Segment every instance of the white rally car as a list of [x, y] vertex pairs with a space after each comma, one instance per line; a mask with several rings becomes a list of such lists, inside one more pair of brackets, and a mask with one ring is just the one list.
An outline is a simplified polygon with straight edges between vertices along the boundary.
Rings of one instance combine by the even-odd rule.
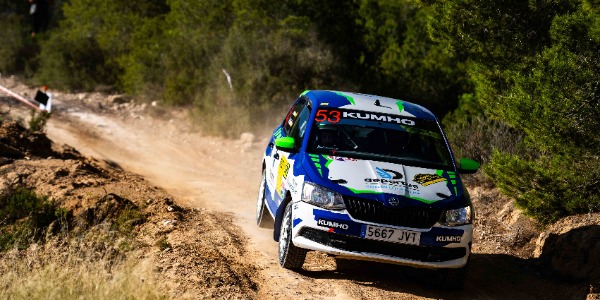
[[279, 262], [282, 267], [290, 269], [301, 269], [308, 250], [321, 251], [341, 258], [386, 262], [421, 268], [437, 269], [440, 287], [459, 288], [464, 284], [468, 266], [472, 239], [474, 213], [469, 196], [461, 181], [459, 173], [475, 173], [479, 167], [478, 163], [469, 159], [455, 160], [437, 119], [430, 111], [418, 105], [403, 101], [379, 96], [343, 92], [311, 90], [301, 94], [280, 125], [274, 131], [265, 151], [262, 163], [262, 178], [257, 199], [256, 214], [257, 224], [261, 227], [274, 229], [274, 239], [279, 242]]

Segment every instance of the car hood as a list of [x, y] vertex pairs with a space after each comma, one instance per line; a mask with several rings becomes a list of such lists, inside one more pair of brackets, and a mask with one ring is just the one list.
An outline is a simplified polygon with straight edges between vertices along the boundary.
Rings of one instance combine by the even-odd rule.
[[318, 154], [307, 154], [308, 164], [312, 174], [311, 179], [317, 183], [348, 196], [355, 196], [379, 201], [388, 206], [407, 205], [412, 205], [415, 201], [429, 206], [446, 202], [455, 202], [459, 198], [464, 198], [462, 184], [457, 173], [452, 171], [432, 169], [401, 164]]

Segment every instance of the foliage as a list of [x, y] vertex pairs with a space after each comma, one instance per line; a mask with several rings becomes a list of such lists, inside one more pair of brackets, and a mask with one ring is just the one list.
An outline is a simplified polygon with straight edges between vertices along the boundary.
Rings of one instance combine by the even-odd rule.
[[29, 125], [29, 130], [32, 132], [41, 132], [45, 130], [45, 127], [48, 120], [51, 117], [51, 113], [50, 113], [46, 111], [40, 111], [37, 115], [35, 110], [31, 110], [31, 117], [28, 123]]
[[79, 36], [71, 38], [64, 32], [56, 32], [51, 35], [49, 39], [42, 44], [42, 49], [40, 55], [40, 68], [35, 77], [39, 81], [58, 89], [85, 90], [92, 90], [98, 85], [114, 84], [116, 76], [113, 70], [113, 66], [107, 63], [106, 53], [101, 49], [95, 39], [85, 36]]
[[3, 41], [0, 44], [0, 73], [5, 75], [9, 74], [20, 73], [31, 75], [37, 67], [37, 53], [39, 50], [38, 41], [30, 38], [28, 34], [28, 27], [22, 16], [15, 14], [5, 14], [0, 19], [0, 41]]
[[2, 195], [0, 195], [0, 250], [3, 251], [17, 245], [21, 247], [27, 246], [29, 242], [34, 241], [40, 238], [42, 231], [46, 229], [51, 223], [57, 220], [64, 222], [66, 215], [65, 211], [60, 208], [46, 196], [39, 196], [33, 191], [26, 188], [18, 187], [9, 189]]
[[0, 73], [14, 72], [19, 69], [18, 64], [20, 50], [23, 48], [24, 40], [21, 36], [23, 32], [20, 22], [20, 18], [14, 15], [9, 15], [0, 19], [0, 28], [4, 28], [0, 32], [0, 40], [4, 41], [0, 45]]
[[469, 82], [466, 76], [463, 60], [454, 58], [446, 51], [446, 44], [432, 41], [427, 30], [427, 18], [431, 14], [429, 7], [416, 5], [415, 1], [364, 0], [360, 1], [358, 22], [363, 26], [363, 39], [366, 49], [361, 58], [362, 63], [367, 66], [368, 79], [362, 89], [375, 93], [382, 93], [417, 102], [427, 107], [438, 115], [442, 116], [457, 106], [459, 95], [469, 89]]
[[[457, 158], [464, 157], [470, 158], [476, 160], [484, 166], [492, 160], [493, 152], [498, 151], [510, 154], [521, 155], [531, 157], [535, 155], [525, 146], [523, 133], [510, 127], [505, 123], [499, 120], [495, 120], [489, 117], [477, 100], [474, 94], [469, 93], [461, 96], [458, 108], [444, 117], [442, 123], [450, 144]], [[473, 176], [465, 176], [464, 179], [468, 184], [484, 185], [494, 187], [494, 182], [482, 172], [479, 172]]]
[[[417, 6], [411, 1], [333, 1], [325, 3], [311, 0], [270, 2], [261, 0], [209, 1], [170, 0], [165, 3], [140, 0], [131, 2], [77, 0], [64, 4], [64, 19], [44, 44], [40, 55], [41, 67], [37, 79], [57, 87], [89, 90], [99, 85], [113, 86], [136, 95], [158, 98], [169, 104], [195, 106], [200, 116], [211, 117], [229, 108], [239, 111], [239, 115], [261, 115], [275, 106], [286, 105], [301, 91], [311, 88], [349, 89], [380, 93], [405, 99], [415, 99], [443, 114], [456, 106], [457, 96], [467, 86], [461, 62], [449, 59], [443, 48], [430, 40], [425, 29], [427, 10]], [[248, 121], [239, 123], [241, 128], [251, 126], [254, 118], [248, 116]], [[230, 87], [225, 71], [233, 81]]]
[[164, 41], [167, 46], [165, 56], [161, 59], [166, 75], [162, 83], [165, 89], [164, 94], [164, 99], [167, 103], [176, 104], [192, 104], [194, 96], [199, 94], [203, 89], [208, 81], [215, 79], [215, 74], [211, 74], [206, 71], [212, 59], [219, 51], [221, 44], [227, 35], [227, 31], [232, 22], [232, 1], [218, 1], [214, 0], [202, 1], [169, 0], [170, 12], [165, 16]]
[[[64, 13], [52, 21], [59, 26], [34, 40], [26, 38], [26, 4], [0, 0], [7, 12], [0, 24], [8, 29], [0, 34], [4, 42], [0, 47], [0, 72], [30, 72], [37, 80], [58, 88], [91, 90], [103, 85], [171, 105], [191, 106], [205, 132], [234, 136], [271, 121], [269, 117], [289, 104], [302, 90], [315, 88], [361, 91], [422, 103], [440, 117], [459, 107], [443, 121], [456, 152], [490, 163], [485, 172], [526, 211], [542, 222], [549, 222], [561, 216], [588, 210], [585, 202], [593, 203], [595, 198], [586, 188], [599, 181], [600, 176], [589, 169], [599, 169], [600, 129], [598, 96], [600, 85], [600, 9], [597, 0], [488, 1], [472, 0], [364, 0], [347, 1], [285, 0], [281, 1], [251, 0], [202, 1], [174, 0], [95, 1], [91, 0], [56, 1]], [[557, 200], [575, 191], [581, 194], [568, 201]], [[571, 166], [564, 176], [557, 176], [565, 166]]]
[[131, 233], [134, 227], [146, 221], [146, 216], [144, 212], [136, 206], [132, 204], [127, 204], [121, 210], [112, 223], [111, 228], [117, 230], [122, 233], [127, 234]]
[[162, 251], [172, 248], [172, 245], [168, 242], [167, 238], [164, 238], [164, 237], [157, 241], [155, 245]]
[[600, 140], [597, 133], [600, 128], [599, 114], [600, 62], [599, 58], [600, 40], [595, 30], [599, 20], [597, 15], [576, 1], [503, 2], [441, 1], [434, 6], [430, 24], [433, 36], [438, 40], [448, 44], [457, 56], [469, 57], [469, 72], [474, 83], [476, 97], [487, 116], [505, 123], [524, 134], [524, 146], [531, 149], [525, 153], [512, 153], [499, 148], [485, 170], [507, 194], [516, 198], [516, 203], [530, 215], [543, 223], [548, 223], [567, 215], [599, 210], [597, 194], [590, 189], [600, 181], [600, 174], [596, 171], [600, 166]]
[[543, 156], [535, 160], [528, 160], [516, 155], [495, 152], [490, 163], [485, 168], [486, 172], [493, 178], [504, 192], [515, 197], [517, 206], [523, 209], [525, 213], [543, 223], [551, 223], [562, 217], [575, 214], [594, 212], [600, 211], [600, 196], [597, 191], [597, 184], [600, 174], [597, 162], [591, 161], [586, 157], [575, 159], [569, 155], [563, 155]]
[[167, 8], [164, 2], [139, 0], [133, 1], [109, 1], [75, 0], [63, 4], [64, 19], [60, 23], [59, 28], [52, 31], [49, 40], [42, 43], [40, 74], [37, 79], [53, 86], [62, 88], [91, 90], [98, 85], [106, 85], [120, 87], [119, 77], [123, 74], [123, 69], [119, 62], [125, 58], [131, 50], [131, 43], [132, 37], [138, 28], [143, 28], [144, 20], [164, 13]]
[[[283, 3], [278, 8], [284, 11], [274, 9], [272, 3], [264, 1], [204, 2], [191, 4], [186, 1], [173, 1], [171, 13], [167, 17], [167, 27], [177, 27], [165, 38], [174, 42], [169, 43], [170, 53], [166, 58], [166, 69], [173, 73], [166, 78], [164, 99], [169, 103], [191, 103], [196, 108], [195, 113], [206, 131], [227, 136], [236, 136], [263, 121], [261, 117], [280, 105], [287, 105], [303, 90], [309, 88], [332, 88], [341, 82], [338, 69], [339, 65], [330, 49], [317, 38], [317, 32], [307, 16], [295, 14], [295, 10]], [[207, 12], [197, 15], [196, 11]]]
[[510, 127], [503, 122], [489, 118], [485, 113], [473, 94], [465, 94], [460, 97], [459, 107], [451, 113], [446, 116], [442, 121], [446, 133], [454, 151], [457, 157], [468, 157], [484, 164], [489, 162], [495, 150], [513, 154], [530, 155], [528, 154], [523, 142], [524, 137], [522, 133]]

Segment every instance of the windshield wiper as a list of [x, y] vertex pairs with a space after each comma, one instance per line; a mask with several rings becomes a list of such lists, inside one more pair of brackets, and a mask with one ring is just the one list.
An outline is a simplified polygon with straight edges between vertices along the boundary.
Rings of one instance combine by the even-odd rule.
[[340, 126], [340, 131], [345, 135], [347, 140], [353, 145], [353, 149], [356, 150], [359, 148], [358, 144], [355, 143], [357, 142], [354, 142], [350, 135], [345, 128], [341, 127]]

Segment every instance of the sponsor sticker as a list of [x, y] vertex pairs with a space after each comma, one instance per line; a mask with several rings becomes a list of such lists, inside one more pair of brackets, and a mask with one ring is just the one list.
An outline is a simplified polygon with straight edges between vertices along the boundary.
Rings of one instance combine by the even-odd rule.
[[415, 174], [413, 181], [418, 183], [422, 185], [422, 186], [426, 186], [440, 182], [444, 182], [447, 179], [443, 177], [436, 174], [417, 174], [416, 176]]
[[376, 167], [376, 171], [379, 177], [386, 179], [402, 179], [403, 177], [403, 175], [399, 172], [393, 170], [378, 168], [380, 167]]
[[283, 180], [286, 179], [290, 168], [290, 164], [289, 164], [287, 159], [285, 156], [281, 156], [281, 158], [278, 170], [277, 180], [276, 187], [276, 191], [281, 195], [282, 195], [284, 187], [284, 185]]
[[319, 226], [337, 229], [347, 230], [349, 229], [349, 225], [345, 223], [333, 221], [325, 219], [319, 218], [317, 221], [317, 225]]
[[416, 121], [410, 119], [404, 118], [397, 116], [393, 116], [382, 114], [375, 113], [371, 112], [352, 112], [344, 111], [342, 114], [342, 118], [358, 119], [367, 120], [377, 121], [390, 123], [394, 123], [403, 125], [414, 126]]
[[289, 182], [289, 189], [292, 194], [295, 194], [296, 192], [297, 186], [297, 182], [292, 178]]
[[315, 121], [319, 123], [321, 122], [338, 123], [342, 119], [352, 119], [367, 120], [390, 123], [402, 125], [412, 126], [416, 125], [415, 121], [411, 119], [395, 115], [384, 114], [373, 112], [351, 111], [344, 111], [323, 109], [319, 109], [316, 114]]
[[441, 236], [436, 236], [435, 241], [438, 242], [453, 243], [457, 243], [461, 242], [461, 240], [462, 236], [457, 236], [453, 235], [451, 236], [439, 235]]

